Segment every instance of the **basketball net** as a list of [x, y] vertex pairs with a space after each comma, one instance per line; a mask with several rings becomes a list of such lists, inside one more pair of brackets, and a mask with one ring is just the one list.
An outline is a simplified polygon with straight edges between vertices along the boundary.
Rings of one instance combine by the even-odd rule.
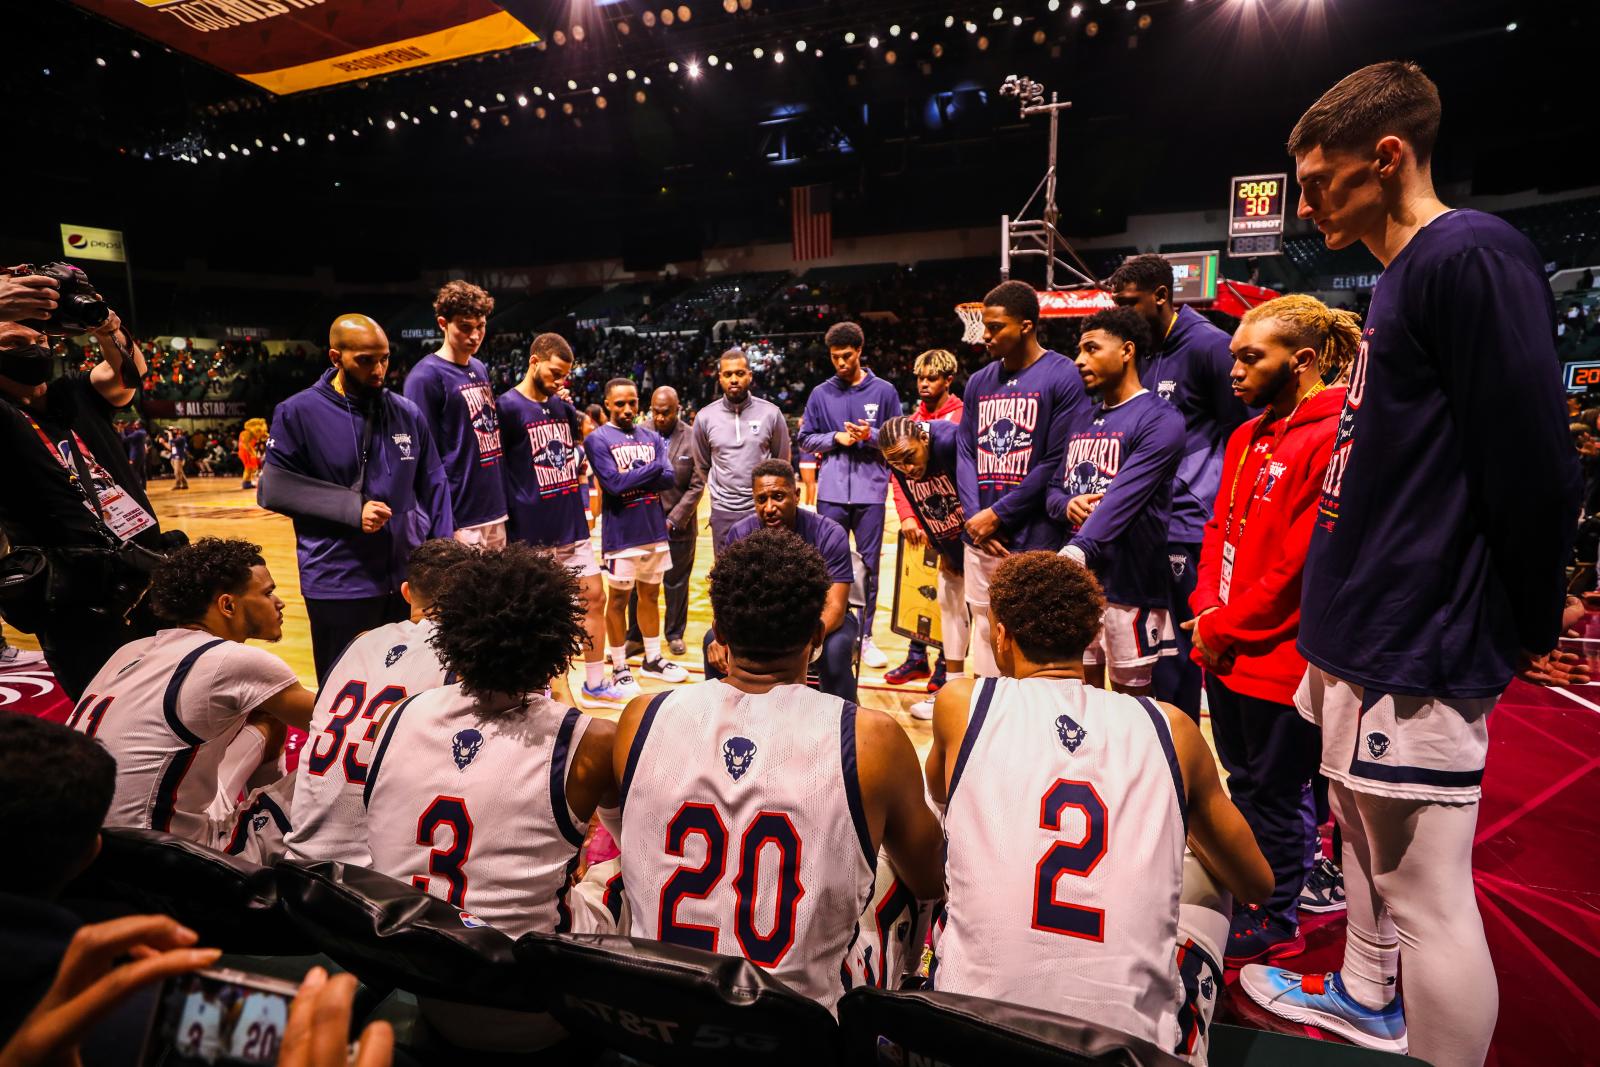
[[955, 310], [964, 327], [962, 341], [968, 344], [980, 344], [984, 341], [983, 311], [984, 305], [980, 302], [964, 302], [956, 306]]

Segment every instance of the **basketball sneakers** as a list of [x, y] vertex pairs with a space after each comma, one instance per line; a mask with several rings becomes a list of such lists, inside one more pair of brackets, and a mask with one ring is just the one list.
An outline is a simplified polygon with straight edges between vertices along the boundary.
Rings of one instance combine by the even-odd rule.
[[1239, 985], [1254, 1002], [1280, 1017], [1334, 1033], [1358, 1045], [1377, 1050], [1402, 1053], [1407, 1051], [1406, 1029], [1401, 1000], [1398, 995], [1383, 1009], [1369, 1009], [1352, 998], [1345, 990], [1338, 973], [1303, 975], [1275, 967], [1248, 965], [1239, 972]]

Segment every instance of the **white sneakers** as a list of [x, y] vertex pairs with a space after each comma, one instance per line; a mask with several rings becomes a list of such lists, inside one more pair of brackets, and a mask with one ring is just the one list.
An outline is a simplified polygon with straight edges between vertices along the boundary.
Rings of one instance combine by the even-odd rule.
[[931, 696], [929, 699], [918, 701], [911, 704], [908, 709], [909, 715], [914, 719], [927, 722], [933, 718], [934, 702]]
[[875, 645], [870, 636], [861, 639], [861, 655], [863, 664], [874, 669], [882, 669], [888, 666], [887, 656]]

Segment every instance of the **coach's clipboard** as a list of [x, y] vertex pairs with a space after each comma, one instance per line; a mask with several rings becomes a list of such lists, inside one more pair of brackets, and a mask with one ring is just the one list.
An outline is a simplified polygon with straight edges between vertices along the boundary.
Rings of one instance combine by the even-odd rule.
[[891, 629], [896, 633], [942, 650], [942, 640], [937, 593], [938, 553], [929, 542], [920, 547], [909, 546], [902, 532], [898, 538], [898, 547], [894, 589]]

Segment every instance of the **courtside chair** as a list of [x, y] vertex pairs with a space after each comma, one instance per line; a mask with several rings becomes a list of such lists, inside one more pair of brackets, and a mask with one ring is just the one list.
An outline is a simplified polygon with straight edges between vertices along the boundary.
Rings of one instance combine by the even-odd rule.
[[581, 934], [563, 935], [526, 934], [516, 942], [515, 952], [533, 982], [548, 982], [548, 1008], [584, 1048], [608, 1050], [612, 1055], [600, 1063], [640, 1063], [660, 1067], [814, 1067], [839, 1063], [838, 1027], [827, 1010], [743, 958], [618, 935]]

